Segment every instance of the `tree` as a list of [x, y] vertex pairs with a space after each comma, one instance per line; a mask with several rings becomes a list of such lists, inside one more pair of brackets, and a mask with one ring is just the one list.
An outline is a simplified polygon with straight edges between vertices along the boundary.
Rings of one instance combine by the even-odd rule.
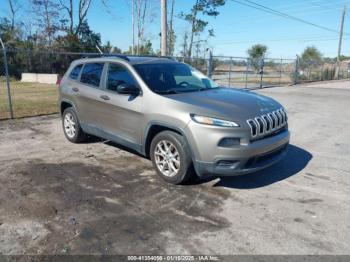
[[60, 28], [59, 20], [60, 16], [59, 11], [58, 13], [59, 5], [55, 1], [51, 0], [32, 0], [33, 8], [33, 12], [35, 16], [36, 25], [40, 33], [36, 35], [42, 40], [40, 44], [51, 46], [52, 43], [56, 35]]
[[[79, 0], [78, 5], [78, 13], [76, 14], [74, 12], [74, 1], [72, 0], [59, 0], [61, 8], [61, 9], [65, 10], [68, 16], [69, 17], [65, 19], [68, 23], [68, 28], [67, 26], [66, 30], [69, 34], [77, 35], [80, 31], [81, 27], [85, 20], [91, 5], [92, 0]], [[76, 25], [75, 24], [74, 19], [76, 15], [78, 18], [78, 21]]]
[[10, 13], [11, 25], [11, 29], [13, 30], [15, 29], [16, 15], [20, 8], [20, 4], [19, 4], [18, 0], [8, 0], [9, 9]]
[[320, 66], [323, 62], [323, 57], [321, 53], [317, 48], [313, 46], [308, 46], [310, 47], [306, 47], [301, 55], [299, 62], [299, 66], [304, 72], [304, 77], [306, 77], [310, 80], [312, 80], [313, 75], [312, 73], [312, 69]]
[[301, 56], [301, 60], [306, 61], [312, 61], [316, 63], [320, 63], [323, 59], [323, 57], [321, 53], [316, 47], [312, 46], [308, 47], [306, 47], [303, 52]]
[[131, 8], [132, 8], [133, 38], [133, 45], [135, 48], [134, 38], [135, 40], [135, 35], [134, 28], [136, 24], [136, 50], [135, 50], [130, 49], [135, 52], [136, 51], [136, 54], [142, 54], [143, 51], [141, 49], [148, 45], [148, 41], [146, 38], [145, 34], [145, 30], [147, 22], [152, 22], [153, 20], [154, 15], [151, 9], [150, 2], [151, 1], [145, 0], [133, 0]]
[[175, 0], [172, 0], [171, 5], [170, 18], [169, 22], [168, 39], [168, 52], [167, 52], [169, 56], [173, 56], [174, 54], [175, 44], [176, 38], [173, 26], [174, 10], [174, 4]]
[[269, 48], [265, 45], [260, 44], [256, 44], [251, 47], [251, 48], [247, 50], [247, 52], [249, 56], [249, 62], [252, 67], [256, 70], [259, 70], [261, 67], [262, 60], [264, 57], [268, 49]]
[[[92, 31], [89, 26], [87, 20], [86, 20], [81, 23], [80, 28], [78, 34], [68, 34], [64, 36], [58, 36], [57, 39], [55, 49], [62, 51], [79, 52], [98, 52], [96, 46], [101, 46], [101, 38], [100, 34]], [[77, 29], [76, 27], [72, 30], [76, 31]]]
[[116, 47], [111, 45], [110, 41], [107, 41], [105, 45], [101, 46], [100, 49], [101, 49], [103, 53], [119, 54], [123, 53], [122, 52], [120, 48]]
[[[199, 17], [200, 15], [205, 16], [215, 17], [219, 15], [217, 8], [225, 4], [225, 0], [197, 0], [192, 8], [190, 13], [186, 14], [182, 12], [179, 16], [192, 25], [189, 38], [188, 57], [191, 58], [194, 38], [194, 36], [199, 34], [203, 32], [207, 26], [208, 22]], [[209, 30], [209, 36], [213, 35], [213, 29]]]
[[[149, 40], [144, 40], [144, 42], [143, 44], [139, 46], [139, 54], [142, 55], [157, 55], [153, 49], [152, 44], [153, 43]], [[132, 54], [132, 46], [130, 46], [128, 50], [123, 53], [125, 54]]]

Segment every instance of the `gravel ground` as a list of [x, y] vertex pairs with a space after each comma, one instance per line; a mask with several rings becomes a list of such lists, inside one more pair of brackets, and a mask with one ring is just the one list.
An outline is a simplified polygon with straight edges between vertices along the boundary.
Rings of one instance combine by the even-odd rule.
[[284, 104], [288, 110], [292, 135], [289, 151], [285, 159], [269, 169], [241, 177], [215, 178], [182, 186], [171, 186], [161, 181], [153, 171], [150, 161], [109, 142], [96, 139], [84, 144], [77, 145], [69, 143], [64, 137], [58, 115], [0, 122], [0, 254], [218, 254], [350, 254], [350, 81], [303, 86], [271, 88], [255, 91], [275, 98]]

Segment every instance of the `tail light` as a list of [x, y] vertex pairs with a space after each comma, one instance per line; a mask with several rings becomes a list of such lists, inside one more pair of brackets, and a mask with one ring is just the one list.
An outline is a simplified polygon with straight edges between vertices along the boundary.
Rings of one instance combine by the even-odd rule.
[[63, 77], [62, 76], [58, 76], [56, 83], [56, 86], [57, 84], [59, 88], [61, 84], [61, 82]]

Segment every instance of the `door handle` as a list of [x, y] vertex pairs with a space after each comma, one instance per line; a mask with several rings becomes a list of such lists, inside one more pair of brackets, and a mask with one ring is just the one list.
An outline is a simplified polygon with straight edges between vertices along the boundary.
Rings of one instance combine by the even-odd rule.
[[100, 95], [100, 99], [101, 98], [104, 100], [110, 100], [110, 97], [106, 95]]
[[74, 87], [71, 89], [75, 92], [78, 92], [79, 90], [79, 88], [75, 87]]

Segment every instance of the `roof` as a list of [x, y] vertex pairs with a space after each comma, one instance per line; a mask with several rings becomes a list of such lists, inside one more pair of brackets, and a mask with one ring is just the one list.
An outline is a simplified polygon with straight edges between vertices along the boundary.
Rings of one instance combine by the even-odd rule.
[[100, 61], [104, 59], [109, 59], [109, 60], [113, 59], [122, 60], [126, 61], [132, 65], [143, 64], [147, 64], [168, 63], [180, 63], [171, 57], [153, 56], [142, 56], [122, 55], [111, 55], [107, 54], [109, 55], [101, 55], [101, 57], [85, 58], [83, 59], [87, 59], [91, 61]]
[[142, 64], [146, 63], [148, 64], [165, 63], [176, 63], [178, 62], [174, 59], [169, 57], [161, 57], [143, 56], [127, 56], [127, 58], [130, 64], [134, 65], [138, 64]]

